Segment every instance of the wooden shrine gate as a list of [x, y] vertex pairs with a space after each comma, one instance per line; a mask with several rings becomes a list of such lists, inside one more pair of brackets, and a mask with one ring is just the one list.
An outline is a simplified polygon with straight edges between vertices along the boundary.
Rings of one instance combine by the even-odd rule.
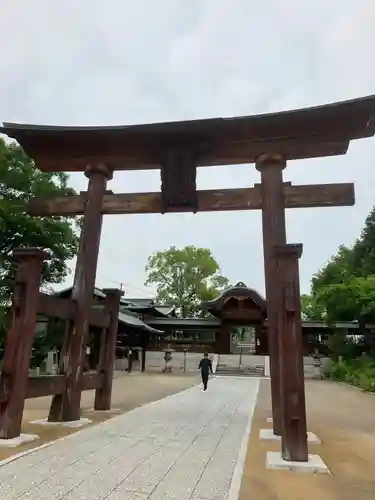
[[[16, 139], [42, 171], [84, 171], [89, 180], [87, 191], [75, 196], [31, 201], [27, 209], [31, 215], [68, 215], [83, 214], [83, 226], [74, 285], [74, 300], [76, 311], [66, 343], [68, 367], [65, 373], [65, 387], [60, 401], [54, 400], [56, 414], [62, 419], [79, 419], [83, 352], [87, 338], [87, 326], [95, 279], [103, 214], [162, 213], [260, 209], [262, 213], [264, 256], [270, 352], [272, 404], [274, 432], [282, 437], [283, 459], [307, 461], [306, 417], [302, 355], [298, 261], [303, 245], [288, 245], [286, 236], [285, 208], [349, 206], [354, 204], [354, 184], [333, 184], [298, 186], [283, 182], [283, 172], [288, 160], [322, 157], [345, 154], [351, 140], [373, 136], [375, 132], [375, 96], [295, 111], [229, 119], [215, 119], [133, 126], [96, 128], [42, 127], [29, 125], [7, 124], [0, 131]], [[202, 191], [196, 191], [196, 169], [200, 166], [243, 164], [254, 163], [261, 174], [261, 183], [251, 188]], [[106, 190], [107, 182], [115, 170], [137, 170], [142, 169], [161, 169], [161, 193], [112, 194]], [[11, 371], [10, 379], [16, 375]]]
[[[56, 297], [39, 292], [43, 262], [49, 258], [48, 253], [35, 248], [21, 248], [15, 250], [14, 256], [18, 262], [18, 268], [15, 280], [15, 285], [9, 318], [10, 322], [5, 341], [4, 357], [0, 383], [0, 439], [11, 439], [20, 436], [25, 399], [53, 395], [55, 399], [50, 411], [49, 421], [69, 420], [70, 416], [62, 405], [55, 402], [61, 402], [66, 391], [70, 366], [64, 366], [65, 351], [63, 347], [58, 376], [29, 376], [29, 370], [37, 313], [64, 320], [69, 327], [76, 315], [76, 304], [73, 300]], [[96, 389], [94, 409], [99, 410], [109, 410], [111, 405], [112, 377], [115, 356], [120, 298], [124, 293], [116, 289], [105, 289], [106, 297], [104, 310], [90, 307], [87, 311], [86, 322], [90, 325], [102, 328], [99, 362], [97, 371], [80, 373], [80, 391]], [[82, 347], [80, 354], [82, 359], [85, 353]]]

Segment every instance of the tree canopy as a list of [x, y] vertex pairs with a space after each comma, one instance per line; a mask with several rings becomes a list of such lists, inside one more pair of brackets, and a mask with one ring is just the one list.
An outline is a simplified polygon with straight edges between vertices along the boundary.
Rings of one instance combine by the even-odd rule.
[[358, 321], [363, 324], [368, 323], [375, 323], [375, 276], [371, 275], [367, 277], [353, 277], [341, 283], [328, 285], [319, 290], [316, 296], [317, 305], [324, 305], [325, 314], [327, 322], [342, 321]]
[[308, 319], [323, 319], [327, 322], [344, 321], [358, 321], [362, 329], [366, 323], [375, 323], [375, 209], [373, 209], [367, 218], [360, 236], [351, 247], [340, 246], [337, 252], [324, 267], [312, 277], [311, 295], [301, 297], [303, 315]]
[[202, 316], [201, 302], [214, 299], [222, 290], [228, 287], [229, 283], [228, 279], [220, 274], [220, 268], [209, 249], [192, 246], [187, 246], [181, 249], [171, 246], [169, 249], [155, 253], [149, 257], [146, 269], [148, 276], [145, 285], [156, 285], [157, 291], [157, 300], [161, 303], [175, 305], [177, 314], [182, 317], [195, 316]]
[[302, 319], [307, 320], [318, 321], [323, 319], [324, 313], [324, 309], [321, 305], [317, 303], [315, 295], [301, 294], [301, 311]]
[[76, 254], [78, 242], [76, 231], [76, 224], [74, 218], [60, 217], [33, 217], [25, 213], [25, 203], [34, 197], [41, 197], [51, 195], [61, 196], [75, 193], [72, 189], [68, 187], [68, 176], [64, 173], [45, 173], [36, 168], [32, 160], [28, 158], [23, 149], [14, 143], [7, 144], [0, 138], [0, 295], [0, 300], [7, 300], [13, 284], [15, 269], [12, 253], [15, 248], [20, 247], [33, 246], [50, 250], [52, 259], [45, 265], [42, 279], [44, 283], [60, 283], [68, 274], [67, 261]]
[[327, 376], [335, 380], [343, 381], [359, 387], [364, 390], [375, 391], [375, 337], [367, 325], [375, 325], [375, 207], [365, 220], [364, 227], [358, 239], [350, 247], [340, 246], [337, 253], [332, 257], [326, 265], [312, 277], [311, 295], [301, 297], [301, 304], [304, 317], [310, 319], [321, 319], [328, 324], [343, 321], [358, 321], [359, 335], [354, 338], [350, 336], [343, 330], [333, 330], [329, 336], [327, 343], [332, 361]]

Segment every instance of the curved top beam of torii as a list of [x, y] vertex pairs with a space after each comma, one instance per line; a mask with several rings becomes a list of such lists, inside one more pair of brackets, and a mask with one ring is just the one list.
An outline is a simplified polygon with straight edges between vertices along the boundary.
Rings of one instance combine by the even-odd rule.
[[375, 132], [375, 95], [321, 106], [281, 112], [233, 118], [221, 118], [140, 125], [103, 127], [60, 127], [4, 123], [0, 132], [14, 138], [35, 161], [37, 166], [43, 171], [84, 171], [88, 163], [104, 163], [114, 170], [124, 170], [160, 168], [170, 150], [183, 149], [193, 152], [195, 166], [226, 165], [252, 163], [263, 153], [278, 153], [288, 160], [346, 154], [350, 140], [373, 136]]

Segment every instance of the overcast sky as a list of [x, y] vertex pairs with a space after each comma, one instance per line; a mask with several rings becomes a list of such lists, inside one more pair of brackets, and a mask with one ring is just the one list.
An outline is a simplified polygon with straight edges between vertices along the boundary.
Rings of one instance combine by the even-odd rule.
[[[0, 56], [0, 121], [64, 125], [116, 125], [241, 115], [278, 111], [354, 98], [375, 93], [375, 13], [374, 0], [262, 0], [104, 0], [0, 0], [0, 30], [2, 41]], [[97, 280], [97, 286], [113, 286], [122, 281], [129, 296], [151, 295], [144, 287], [144, 268], [149, 255], [172, 245], [183, 246], [189, 244], [210, 248], [226, 276], [233, 282], [242, 281], [263, 293], [264, 281], [260, 212], [233, 212], [229, 213], [105, 216]], [[353, 142], [346, 157], [290, 162], [284, 174], [285, 180], [295, 183], [356, 182], [356, 207], [293, 210], [287, 213], [288, 241], [304, 243], [304, 253], [300, 263], [302, 291], [307, 292], [312, 274], [326, 262], [341, 243], [350, 244], [359, 234], [364, 221], [375, 201], [375, 139]], [[198, 169], [198, 189], [251, 186], [261, 178], [253, 165]], [[160, 190], [159, 171], [117, 173], [107, 187], [115, 192], [134, 192]], [[76, 190], [85, 189], [87, 184], [82, 173], [71, 178]]]

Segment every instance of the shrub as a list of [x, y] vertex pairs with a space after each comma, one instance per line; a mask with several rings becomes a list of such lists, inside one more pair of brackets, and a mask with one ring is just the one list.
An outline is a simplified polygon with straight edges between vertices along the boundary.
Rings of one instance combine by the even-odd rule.
[[332, 361], [328, 370], [327, 374], [328, 378], [332, 378], [330, 379], [335, 380], [341, 381], [345, 380], [346, 375], [348, 371], [348, 367], [347, 362], [339, 359], [338, 361]]
[[375, 392], [375, 364], [374, 360], [366, 356], [361, 356], [361, 357], [348, 361], [346, 361], [341, 358], [337, 361], [332, 362], [326, 374], [327, 377], [333, 380], [346, 382], [347, 383], [361, 388], [362, 390], [367, 391]]

